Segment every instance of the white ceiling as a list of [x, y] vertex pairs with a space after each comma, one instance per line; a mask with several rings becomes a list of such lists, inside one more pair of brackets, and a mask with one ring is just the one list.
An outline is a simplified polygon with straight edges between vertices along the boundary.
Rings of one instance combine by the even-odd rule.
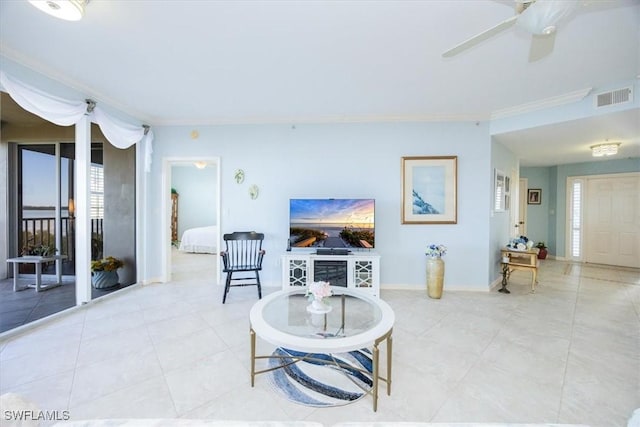
[[[590, 1], [559, 26], [553, 53], [531, 64], [528, 60], [531, 35], [516, 26], [452, 58], [442, 58], [443, 51], [513, 15], [514, 8], [511, 0], [336, 1], [91, 0], [81, 22], [65, 22], [41, 13], [25, 0], [0, 0], [0, 53], [81, 91], [99, 102], [105, 102], [151, 125], [197, 125], [239, 123], [286, 123], [351, 121], [488, 120], [492, 113], [592, 87], [597, 88], [637, 79], [640, 74], [640, 0]], [[607, 139], [623, 142], [621, 157], [640, 157], [640, 111], [626, 112], [500, 135], [496, 138], [521, 157], [521, 165], [549, 165], [590, 160], [587, 147]]]

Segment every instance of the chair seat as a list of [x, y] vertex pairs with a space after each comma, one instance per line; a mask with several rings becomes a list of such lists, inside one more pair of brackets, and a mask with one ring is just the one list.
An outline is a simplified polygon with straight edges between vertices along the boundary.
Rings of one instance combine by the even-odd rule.
[[256, 265], [237, 265], [239, 266], [234, 266], [227, 268], [223, 269], [223, 272], [232, 272], [249, 271], [260, 270], [262, 266]]

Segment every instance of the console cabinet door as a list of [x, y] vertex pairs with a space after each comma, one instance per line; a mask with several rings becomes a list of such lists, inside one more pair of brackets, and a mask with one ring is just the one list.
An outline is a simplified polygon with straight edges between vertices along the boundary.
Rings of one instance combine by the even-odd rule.
[[374, 264], [373, 260], [369, 259], [354, 259], [354, 265], [352, 271], [353, 272], [352, 281], [354, 288], [367, 288], [369, 289], [374, 287]]
[[309, 257], [285, 257], [284, 276], [286, 279], [283, 284], [283, 288], [287, 289], [291, 287], [302, 287], [307, 286], [307, 282], [309, 277]]

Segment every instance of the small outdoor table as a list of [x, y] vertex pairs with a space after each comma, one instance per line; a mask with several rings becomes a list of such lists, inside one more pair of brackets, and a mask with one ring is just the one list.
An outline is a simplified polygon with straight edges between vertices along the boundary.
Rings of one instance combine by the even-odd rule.
[[[61, 264], [62, 260], [68, 257], [65, 255], [53, 255], [49, 256], [23, 256], [7, 259], [7, 263], [13, 263], [13, 292], [30, 288], [35, 288], [37, 292], [50, 289], [62, 285], [62, 268]], [[27, 264], [30, 263], [35, 264], [35, 275], [36, 283], [21, 287], [18, 286], [19, 274], [19, 264]], [[53, 261], [56, 263], [56, 271], [57, 281], [56, 283], [44, 284], [42, 282], [42, 264]]]

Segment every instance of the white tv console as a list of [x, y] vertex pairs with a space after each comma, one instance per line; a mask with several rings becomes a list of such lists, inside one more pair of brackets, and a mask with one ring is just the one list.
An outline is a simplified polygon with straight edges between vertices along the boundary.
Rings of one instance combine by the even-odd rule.
[[361, 290], [375, 297], [379, 297], [380, 282], [379, 277], [379, 264], [380, 256], [373, 252], [357, 251], [344, 255], [319, 255], [314, 252], [304, 252], [292, 251], [282, 255], [283, 289], [290, 289], [296, 287], [303, 287], [314, 281], [329, 281], [332, 286], [343, 286], [349, 289]]

